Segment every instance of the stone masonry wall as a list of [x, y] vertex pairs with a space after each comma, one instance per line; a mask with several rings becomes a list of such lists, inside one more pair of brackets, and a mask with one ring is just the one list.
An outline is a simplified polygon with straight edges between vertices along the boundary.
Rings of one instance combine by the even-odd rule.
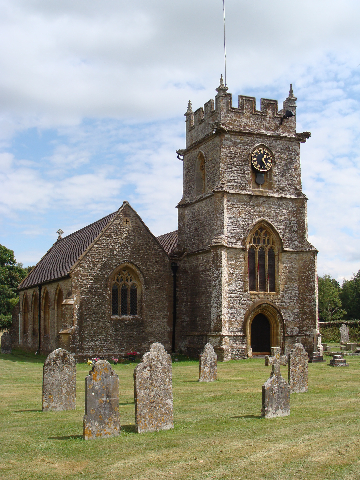
[[[86, 356], [94, 355], [107, 356], [123, 354], [133, 351], [145, 353], [153, 342], [162, 342], [168, 351], [171, 347], [172, 309], [172, 275], [168, 256], [131, 207], [125, 203], [120, 212], [91, 248], [76, 265], [72, 272], [73, 288], [75, 295], [75, 316], [79, 336], [75, 354]], [[131, 316], [111, 316], [111, 280], [114, 273], [121, 265], [127, 265], [138, 275], [141, 285], [139, 314]]]
[[[68, 303], [68, 299], [72, 297], [71, 286], [71, 278], [66, 278], [59, 281], [49, 283], [42, 285], [41, 292], [41, 327], [42, 333], [41, 352], [46, 354], [57, 348], [62, 347], [61, 340], [60, 331], [65, 328], [69, 328], [73, 326], [73, 311], [71, 301]], [[37, 351], [39, 342], [38, 329], [38, 301], [34, 301], [39, 295], [39, 288], [37, 286], [19, 292], [20, 326], [20, 343], [19, 340], [19, 322], [12, 330], [12, 336], [14, 344], [25, 350], [33, 351]], [[49, 333], [44, 336], [44, 295], [48, 291], [49, 299]], [[58, 315], [56, 300], [59, 293], [59, 289], [61, 289], [64, 301], [67, 303], [62, 305], [62, 313]], [[28, 308], [28, 324], [27, 331], [25, 331], [24, 304], [25, 297], [27, 298]]]

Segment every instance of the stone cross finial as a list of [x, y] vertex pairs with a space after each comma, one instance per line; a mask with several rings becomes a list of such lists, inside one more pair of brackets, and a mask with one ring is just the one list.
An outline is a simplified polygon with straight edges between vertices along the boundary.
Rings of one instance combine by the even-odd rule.
[[267, 366], [271, 365], [272, 366], [272, 370], [271, 375], [275, 375], [279, 376], [280, 374], [280, 365], [286, 365], [288, 361], [288, 359], [286, 355], [281, 355], [281, 351], [280, 347], [271, 347], [271, 352], [272, 356], [265, 356], [265, 365]]
[[65, 233], [60, 229], [56, 232], [58, 235], [58, 240], [62, 238], [62, 234]]

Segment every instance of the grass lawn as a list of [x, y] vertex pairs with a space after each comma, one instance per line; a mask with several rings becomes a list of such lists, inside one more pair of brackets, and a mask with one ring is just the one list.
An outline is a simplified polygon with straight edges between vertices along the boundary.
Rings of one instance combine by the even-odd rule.
[[[271, 367], [264, 367], [264, 359], [253, 359], [220, 363], [218, 367], [218, 381], [207, 384], [198, 382], [198, 363], [194, 361], [181, 361], [173, 363], [173, 382], [175, 426], [173, 430], [151, 433], [137, 434], [134, 430], [133, 375], [134, 364], [121, 364], [114, 367], [120, 379], [120, 411], [122, 430], [120, 437], [85, 441], [82, 437], [82, 420], [84, 412], [84, 379], [90, 369], [86, 364], [77, 365], [77, 407], [74, 411], [41, 413], [42, 366], [45, 358], [19, 354], [0, 356], [0, 479], [121, 479], [126, 480], [199, 479], [267, 479], [319, 479], [323, 480], [360, 479], [360, 357], [346, 357], [350, 366], [346, 368], [328, 367], [329, 357], [322, 363], [309, 365], [309, 393], [291, 394], [291, 416], [272, 419], [261, 419], [261, 387], [270, 375]], [[287, 379], [287, 368], [282, 366], [282, 374]]]

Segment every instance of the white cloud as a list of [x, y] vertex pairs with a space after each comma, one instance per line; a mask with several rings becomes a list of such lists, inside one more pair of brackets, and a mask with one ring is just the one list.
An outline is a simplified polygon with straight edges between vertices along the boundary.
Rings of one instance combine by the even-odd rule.
[[[181, 163], [176, 158], [175, 149], [184, 147], [184, 111], [190, 98], [195, 109], [214, 96], [223, 67], [223, 46], [222, 1], [159, 0], [128, 2], [116, 0], [85, 0], [53, 2], [46, 0], [0, 0], [0, 105], [0, 211], [4, 240], [29, 258], [28, 252], [38, 251], [34, 239], [50, 242], [59, 226], [66, 226], [66, 233], [117, 209], [124, 199], [129, 200], [156, 235], [176, 228], [176, 205], [181, 197]], [[303, 189], [309, 198], [308, 206], [310, 239], [319, 250], [319, 272], [348, 277], [360, 268], [358, 245], [360, 233], [358, 174], [360, 127], [360, 54], [359, 3], [354, 0], [305, 0], [301, 2], [226, 0], [227, 78], [235, 106], [237, 93], [278, 99], [280, 106], [287, 94], [289, 83], [293, 83], [298, 100], [297, 130], [311, 130], [312, 136], [302, 148]], [[36, 127], [38, 136], [35, 143], [30, 129]]]

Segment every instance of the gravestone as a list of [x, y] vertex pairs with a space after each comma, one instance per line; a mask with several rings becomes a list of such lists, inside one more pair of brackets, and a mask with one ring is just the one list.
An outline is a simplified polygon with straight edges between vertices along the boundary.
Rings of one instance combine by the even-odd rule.
[[211, 382], [217, 380], [217, 356], [212, 345], [209, 343], [207, 343], [204, 348], [199, 360], [199, 382]]
[[288, 380], [290, 388], [290, 393], [299, 393], [308, 391], [308, 355], [306, 351], [301, 343], [296, 343], [291, 351], [289, 355], [288, 368]]
[[346, 344], [346, 351], [348, 351], [355, 352], [358, 346], [358, 345], [359, 344], [350, 342]]
[[85, 379], [85, 414], [83, 420], [83, 434], [85, 440], [104, 437], [118, 436], [120, 432], [119, 405], [119, 379], [111, 367], [110, 363], [105, 360], [98, 360], [95, 364], [89, 374]]
[[318, 333], [316, 329], [314, 331], [314, 345], [313, 352], [311, 358], [311, 362], [313, 363], [318, 362], [322, 362], [324, 361], [323, 356], [323, 346], [321, 340], [321, 334]]
[[280, 365], [286, 365], [288, 360], [286, 356], [281, 356], [281, 351], [280, 347], [271, 347], [272, 357], [266, 356], [265, 359], [265, 365], [272, 365], [272, 370], [270, 378], [265, 383], [262, 387], [262, 408], [261, 415], [266, 418], [270, 418], [290, 415], [290, 388], [288, 384], [281, 375], [280, 370]]
[[76, 365], [74, 356], [65, 350], [59, 348], [50, 353], [46, 359], [43, 368], [42, 411], [53, 411], [72, 410], [76, 408]]
[[162, 344], [155, 343], [150, 346], [150, 351], [144, 355], [141, 362], [134, 371], [135, 418], [138, 433], [165, 430], [173, 428], [173, 406], [172, 383], [172, 368], [171, 357], [166, 352]]
[[11, 336], [9, 332], [4, 332], [1, 337], [1, 353], [4, 354], [11, 354], [12, 352], [12, 347]]
[[341, 344], [345, 344], [349, 342], [349, 328], [346, 324], [342, 324], [339, 330], [340, 330], [340, 342]]
[[329, 366], [340, 367], [346, 367], [350, 365], [346, 363], [346, 359], [340, 354], [333, 354], [333, 358], [330, 361]]

